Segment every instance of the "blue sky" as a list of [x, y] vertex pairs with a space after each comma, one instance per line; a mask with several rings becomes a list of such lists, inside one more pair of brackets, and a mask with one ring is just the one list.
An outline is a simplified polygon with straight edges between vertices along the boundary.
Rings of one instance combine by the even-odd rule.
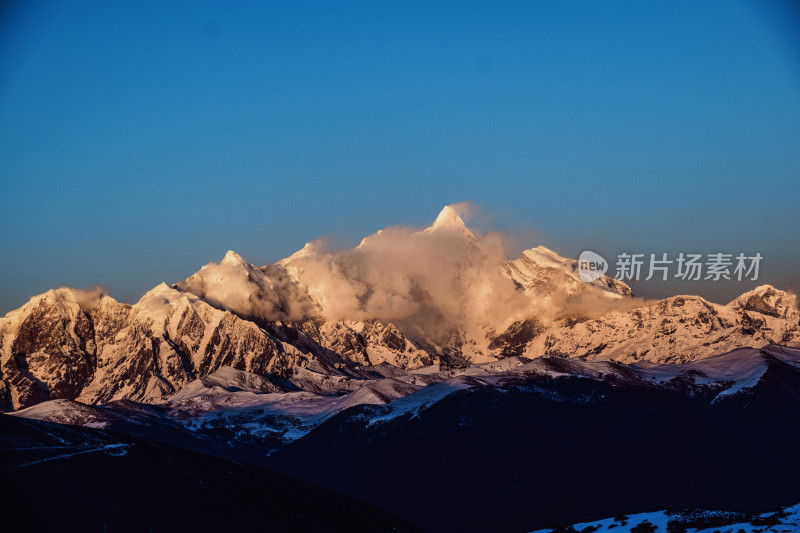
[[[783, 288], [797, 283], [800, 177], [800, 15], [789, 1], [653, 2], [283, 2], [77, 2], [6, 3], [0, 12], [0, 314], [23, 304], [29, 296], [59, 285], [106, 285], [119, 300], [132, 301], [161, 281], [176, 282], [232, 248], [256, 264], [277, 260], [324, 234], [345, 245], [390, 224], [428, 225], [444, 204], [470, 200], [486, 209], [476, 224], [513, 233], [529, 248], [542, 243], [571, 256], [589, 248], [611, 257], [621, 251], [762, 253], [762, 280]], [[756, 284], [684, 283], [665, 286], [640, 284], [636, 291], [649, 297], [684, 291], [724, 302]]]

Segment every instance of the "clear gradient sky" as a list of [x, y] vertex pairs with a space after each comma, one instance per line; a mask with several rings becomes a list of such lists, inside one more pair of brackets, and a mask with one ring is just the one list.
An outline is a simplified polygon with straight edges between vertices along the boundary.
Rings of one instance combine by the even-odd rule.
[[[474, 221], [485, 228], [509, 229], [531, 247], [542, 243], [573, 257], [587, 247], [610, 257], [621, 251], [762, 253], [762, 280], [782, 288], [798, 282], [800, 215], [800, 12], [792, 1], [587, 2], [107, 2], [3, 2], [0, 25], [0, 315], [23, 304], [29, 296], [60, 285], [84, 287], [103, 283], [117, 299], [131, 302], [161, 281], [176, 282], [232, 249], [259, 265], [279, 259], [326, 233], [345, 245], [390, 224], [428, 225], [444, 204], [471, 199], [490, 214]], [[683, 283], [666, 286], [639, 284], [634, 289], [647, 296], [695, 292], [722, 303], [756, 284]]]

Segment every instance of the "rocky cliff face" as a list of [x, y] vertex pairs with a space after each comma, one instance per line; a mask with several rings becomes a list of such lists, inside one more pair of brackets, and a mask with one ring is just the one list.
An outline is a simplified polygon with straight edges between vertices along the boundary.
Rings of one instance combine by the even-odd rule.
[[308, 320], [298, 322], [258, 324], [226, 310], [217, 309], [196, 297], [162, 284], [149, 292], [134, 306], [122, 304], [107, 296], [100, 296], [89, 308], [80, 305], [75, 291], [65, 288], [54, 290], [34, 298], [24, 306], [0, 320], [0, 361], [3, 410], [19, 409], [50, 399], [72, 399], [91, 404], [125, 399], [143, 402], [157, 402], [175, 393], [192, 380], [209, 374], [223, 367], [230, 367], [256, 374], [291, 375], [297, 368], [308, 367], [333, 375], [343, 374], [349, 368], [387, 362], [406, 368], [414, 368], [433, 364], [435, 358], [414, 346], [395, 326], [374, 321], [345, 323]]

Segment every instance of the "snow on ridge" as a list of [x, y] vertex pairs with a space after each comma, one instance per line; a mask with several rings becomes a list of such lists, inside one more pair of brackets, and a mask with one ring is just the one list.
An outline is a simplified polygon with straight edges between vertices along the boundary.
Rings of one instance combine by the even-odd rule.
[[768, 357], [773, 357], [794, 366], [800, 366], [800, 349], [771, 344], [761, 348], [739, 348], [732, 351], [677, 365], [664, 364], [660, 365], [649, 365], [642, 372], [658, 383], [664, 383], [680, 376], [691, 376], [695, 383], [708, 385], [718, 383], [731, 385], [719, 393], [717, 399], [755, 387], [769, 368]]
[[523, 251], [521, 254], [535, 261], [539, 264], [546, 267], [567, 270], [571, 271], [574, 265], [577, 265], [577, 260], [567, 258], [542, 245], [537, 246], [537, 247]]
[[[571, 525], [570, 531], [591, 531], [595, 533], [630, 533], [636, 531], [647, 531], [653, 533], [668, 533], [672, 530], [687, 531], [693, 533], [784, 533], [800, 531], [800, 503], [779, 510], [752, 514], [705, 510], [692, 510], [673, 512], [661, 511], [640, 513]], [[545, 528], [530, 533], [554, 533], [565, 529]], [[707, 527], [702, 527], [709, 519], [717, 524]]]
[[[268, 433], [286, 442], [302, 437], [325, 420], [349, 408], [364, 405], [381, 405], [367, 417], [370, 425], [389, 422], [404, 415], [423, 416], [426, 410], [454, 393], [478, 387], [514, 387], [528, 379], [578, 377], [604, 381], [610, 379], [636, 385], [638, 380], [661, 384], [688, 371], [699, 386], [725, 382], [729, 388], [722, 392], [730, 394], [755, 385], [766, 367], [768, 356], [791, 362], [800, 361], [800, 349], [772, 345], [763, 350], [751, 348], [742, 349], [701, 361], [678, 365], [657, 365], [647, 368], [606, 361], [583, 361], [553, 357], [541, 357], [531, 360], [520, 357], [465, 368], [427, 372], [398, 370], [389, 372], [393, 377], [362, 378], [321, 374], [311, 369], [299, 368], [291, 378], [296, 389], [279, 388], [270, 378], [229, 367], [223, 367], [208, 375], [191, 382], [159, 406], [159, 411], [188, 430], [196, 431], [223, 427], [253, 437]], [[90, 406], [67, 400], [51, 400], [15, 413], [19, 416], [69, 424], [102, 427], [119, 415], [112, 404], [106, 408]]]
[[369, 424], [386, 422], [405, 414], [413, 412], [417, 415], [422, 411], [433, 405], [453, 393], [487, 383], [475, 377], [460, 375], [428, 386], [392, 402], [388, 405], [389, 409], [383, 414], [372, 417]]
[[726, 353], [679, 365], [658, 365], [648, 368], [645, 372], [657, 382], [664, 382], [691, 371], [697, 372], [704, 376], [699, 382], [704, 383], [711, 383], [719, 381], [731, 381], [736, 384], [733, 390], [727, 390], [729, 394], [756, 384], [767, 368], [767, 363], [760, 349], [752, 348], [741, 348]]
[[23, 418], [27, 418], [68, 425], [79, 425], [88, 427], [103, 428], [107, 426], [107, 418], [99, 408], [64, 399], [56, 399], [42, 402], [25, 409], [8, 414]]
[[158, 285], [143, 295], [137, 303], [133, 305], [134, 316], [155, 322], [163, 322], [167, 317], [172, 308], [184, 302], [188, 302], [187, 296], [163, 282]]
[[779, 359], [794, 366], [800, 367], [800, 347], [795, 347], [778, 344], [770, 344], [761, 348], [761, 351], [769, 355]]

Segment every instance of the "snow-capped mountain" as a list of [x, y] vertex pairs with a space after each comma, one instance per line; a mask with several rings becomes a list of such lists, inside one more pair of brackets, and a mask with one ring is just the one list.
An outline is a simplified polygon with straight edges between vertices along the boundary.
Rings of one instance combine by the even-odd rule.
[[542, 295], [536, 290], [542, 288], [545, 295], [557, 288], [565, 291], [571, 295], [585, 291], [590, 287], [598, 287], [607, 292], [603, 295], [612, 298], [619, 298], [623, 296], [632, 296], [633, 292], [628, 285], [607, 275], [594, 280], [588, 285], [580, 279], [578, 272], [578, 260], [564, 258], [543, 246], [524, 251], [519, 259], [504, 263], [504, 269], [507, 274], [517, 285], [528, 293]]
[[[288, 365], [307, 359], [302, 353], [272, 337], [256, 325], [229, 312], [219, 310], [190, 294], [182, 293], [163, 284], [145, 294], [134, 306], [119, 303], [109, 296], [101, 295], [88, 305], [80, 301], [80, 294], [69, 289], [57, 289], [36, 297], [21, 308], [7, 315], [0, 324], [0, 342], [2, 346], [2, 368], [7, 402], [16, 409], [49, 398], [71, 398], [87, 403], [103, 403], [117, 399], [156, 401], [172, 394], [191, 380], [223, 366], [236, 366], [256, 373], [279, 372]], [[324, 360], [326, 353], [319, 353], [317, 359]]]
[[548, 353], [556, 355], [589, 359], [611, 359], [626, 362], [646, 361], [662, 363], [691, 361], [743, 347], [761, 347], [769, 343], [794, 344], [800, 342], [800, 317], [796, 297], [766, 284], [742, 295], [726, 305], [713, 304], [697, 296], [677, 296], [646, 304], [628, 311], [611, 311], [599, 317], [588, 319], [571, 317], [558, 321], [531, 341], [526, 348], [526, 353]]
[[[366, 238], [353, 250], [330, 252], [317, 242], [274, 264], [257, 268], [232, 251], [176, 285], [159, 284], [133, 305], [119, 303], [108, 295], [64, 288], [47, 291], [0, 319], [0, 406], [4, 411], [28, 407], [49, 399], [70, 399], [91, 405], [123, 400], [153, 403], [167, 400], [192, 382], [229, 367], [271, 379], [327, 375], [327, 392], [352, 392], [345, 383], [363, 378], [363, 370], [381, 365], [410, 370], [440, 365], [442, 369], [464, 367], [521, 356], [531, 359], [547, 354], [588, 360], [612, 359], [624, 362], [683, 362], [701, 359], [745, 346], [759, 348], [771, 343], [793, 345], [800, 341], [800, 319], [795, 296], [764, 285], [723, 306], [692, 296], [678, 296], [655, 302], [638, 301], [626, 284], [605, 276], [589, 284], [579, 281], [577, 263], [541, 246], [524, 252], [520, 258], [505, 262], [497, 242], [471, 232], [453, 208], [446, 206], [430, 227], [421, 231], [390, 227]], [[313, 393], [321, 381], [315, 377], [299, 388]]]

